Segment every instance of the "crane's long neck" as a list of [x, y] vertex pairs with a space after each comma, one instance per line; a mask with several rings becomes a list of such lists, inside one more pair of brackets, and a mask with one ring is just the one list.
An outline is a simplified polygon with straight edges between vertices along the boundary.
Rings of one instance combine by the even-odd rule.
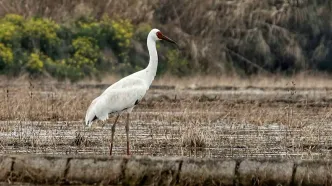
[[148, 84], [151, 85], [151, 84], [154, 79], [154, 78], [156, 75], [158, 63], [158, 57], [156, 47], [156, 41], [155, 41], [150, 37], [148, 37], [147, 41], [147, 45], [149, 53], [150, 58], [148, 66], [146, 67], [147, 79], [146, 79]]

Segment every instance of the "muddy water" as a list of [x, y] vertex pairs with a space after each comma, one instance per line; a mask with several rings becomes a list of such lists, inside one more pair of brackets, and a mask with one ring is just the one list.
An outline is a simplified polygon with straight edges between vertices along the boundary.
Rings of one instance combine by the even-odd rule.
[[[331, 123], [320, 123], [318, 127], [312, 126], [308, 126], [301, 128], [288, 128], [282, 125], [276, 124], [272, 124], [259, 126], [247, 123], [232, 123], [228, 121], [220, 121], [209, 123], [200, 123], [199, 125], [185, 126], [181, 123], [176, 122], [168, 123], [157, 121], [152, 121], [146, 122], [142, 120], [134, 120], [131, 124], [130, 134], [131, 150], [133, 154], [159, 156], [183, 156], [206, 157], [230, 157], [234, 158], [241, 157], [277, 157], [310, 159], [331, 158], [332, 141], [331, 136], [332, 132]], [[26, 122], [6, 121], [1, 123], [3, 127], [0, 133], [1, 138], [0, 143], [1, 154], [14, 154], [26, 153], [49, 154], [69, 154], [73, 155], [94, 154], [107, 154], [111, 130], [111, 125], [97, 125], [89, 129], [84, 129], [81, 122]], [[125, 153], [126, 138], [123, 123], [119, 123], [116, 132], [114, 154], [121, 155]], [[138, 115], [150, 114], [148, 113], [134, 113]]]

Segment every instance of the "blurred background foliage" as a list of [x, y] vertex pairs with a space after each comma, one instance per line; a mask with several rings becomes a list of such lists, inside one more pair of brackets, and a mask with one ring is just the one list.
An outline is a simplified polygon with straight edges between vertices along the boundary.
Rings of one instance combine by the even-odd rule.
[[126, 75], [146, 67], [149, 59], [146, 43], [146, 36], [153, 27], [159, 28], [166, 35], [178, 42], [181, 48], [179, 49], [168, 43], [157, 43], [159, 58], [158, 74], [168, 74], [179, 76], [213, 74], [234, 74], [247, 75], [263, 73], [272, 73], [288, 75], [304, 71], [313, 71], [332, 72], [332, 1], [326, 0], [311, 1], [307, 0], [210, 0], [206, 1], [194, 0], [177, 1], [173, 0], [162, 1], [156, 0], [127, 0], [123, 1], [101, 0], [97, 1], [81, 0], [45, 0], [41, 1], [37, 0], [26, 1], [22, 0], [3, 0], [0, 5], [0, 73], [12, 76], [27, 73], [37, 77], [46, 75], [50, 75], [61, 80], [68, 79], [74, 81], [87, 77], [99, 77], [103, 74], [110, 73]]

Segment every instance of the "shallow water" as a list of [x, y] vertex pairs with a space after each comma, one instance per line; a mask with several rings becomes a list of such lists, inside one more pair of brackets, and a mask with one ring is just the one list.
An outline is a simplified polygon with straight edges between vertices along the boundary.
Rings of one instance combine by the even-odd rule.
[[[197, 125], [184, 124], [179, 122], [168, 123], [157, 121], [152, 121], [146, 122], [142, 120], [133, 120], [131, 123], [130, 135], [131, 149], [132, 154], [158, 156], [185, 156], [223, 158], [256, 157], [275, 157], [308, 159], [331, 158], [332, 140], [332, 129], [331, 124], [323, 123], [307, 126], [300, 128], [287, 128], [286, 126], [275, 124], [271, 124], [259, 126], [258, 125], [242, 123], [232, 123], [228, 121], [219, 121], [211, 123], [201, 123]], [[108, 154], [108, 148], [111, 131], [111, 125], [106, 125], [102, 127], [98, 124], [93, 127], [85, 130], [81, 122], [27, 122], [5, 121], [0, 124], [7, 127], [0, 132], [1, 139], [0, 143], [1, 154], [17, 154], [26, 153], [49, 154], [69, 154], [73, 155], [94, 154], [98, 155], [103, 154]], [[123, 123], [117, 125], [115, 140], [115, 146], [113, 150], [114, 154], [120, 155], [125, 153], [126, 138]], [[79, 145], [78, 139], [82, 140]], [[190, 139], [197, 139], [195, 148], [195, 140]]]

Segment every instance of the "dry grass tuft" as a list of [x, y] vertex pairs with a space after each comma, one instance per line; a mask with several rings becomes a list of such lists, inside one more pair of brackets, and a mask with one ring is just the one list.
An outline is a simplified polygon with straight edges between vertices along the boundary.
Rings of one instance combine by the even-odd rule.
[[88, 141], [85, 136], [83, 136], [80, 132], [76, 132], [75, 134], [75, 138], [73, 142], [72, 143], [73, 146], [86, 146], [88, 145]]
[[203, 148], [207, 147], [206, 138], [206, 137], [202, 131], [197, 128], [187, 128], [182, 135], [181, 142], [182, 140], [182, 147], [191, 148], [199, 149], [203, 149]]

